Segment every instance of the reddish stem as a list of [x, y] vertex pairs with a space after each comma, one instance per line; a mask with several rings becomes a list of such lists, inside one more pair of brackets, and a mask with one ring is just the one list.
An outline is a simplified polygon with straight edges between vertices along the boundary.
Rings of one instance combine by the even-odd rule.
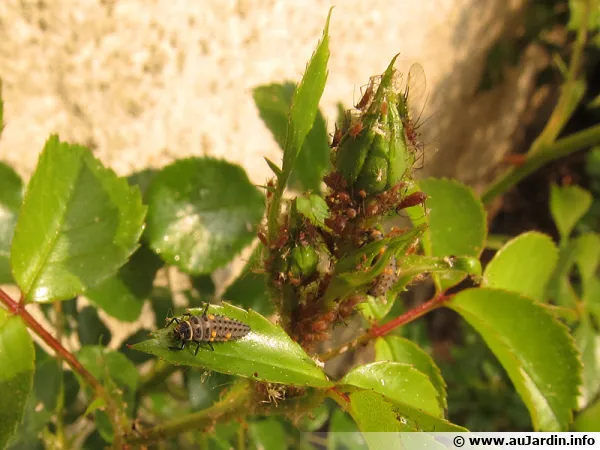
[[452, 296], [448, 296], [442, 293], [430, 300], [410, 310], [398, 317], [383, 325], [372, 327], [369, 331], [369, 335], [373, 337], [380, 337], [385, 335], [394, 329], [413, 321], [429, 312], [442, 306], [446, 301], [450, 300]]
[[390, 332], [394, 329], [413, 321], [429, 312], [442, 306], [447, 301], [451, 299], [453, 295], [446, 295], [442, 293], [427, 302], [422, 304], [391, 321], [381, 326], [373, 326], [368, 333], [362, 335], [351, 342], [340, 347], [319, 355], [319, 359], [323, 361], [327, 361], [339, 355], [355, 348], [362, 344], [368, 343], [372, 339], [383, 336]]
[[36, 321], [34, 317], [26, 310], [23, 295], [18, 303], [0, 288], [0, 299], [8, 308], [14, 314], [20, 316], [30, 329], [32, 329], [44, 342], [54, 350], [59, 357], [66, 361], [69, 366], [76, 372], [80, 374], [93, 388], [99, 396], [106, 396], [103, 387], [93, 375], [85, 369], [81, 363], [75, 357], [75, 356], [62, 346], [60, 342], [53, 337], [40, 323]]

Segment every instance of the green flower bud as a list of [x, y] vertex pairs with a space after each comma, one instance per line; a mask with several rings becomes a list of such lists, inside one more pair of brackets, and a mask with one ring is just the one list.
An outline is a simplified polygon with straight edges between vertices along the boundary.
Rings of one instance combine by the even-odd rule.
[[377, 91], [373, 94], [365, 95], [359, 103], [360, 109], [357, 117], [352, 117], [350, 113], [344, 125], [343, 134], [336, 151], [334, 158], [335, 167], [353, 191], [363, 190], [370, 195], [382, 192], [411, 177], [411, 169], [415, 162], [414, 152], [408, 147], [404, 124], [408, 122], [407, 101], [402, 93], [396, 92], [395, 79], [397, 75], [393, 67], [395, 58], [382, 76], [371, 78], [368, 90], [377, 85]]
[[318, 254], [312, 246], [299, 246], [292, 249], [290, 256], [290, 272], [293, 277], [302, 279], [309, 277], [314, 274], [317, 268], [318, 260]]

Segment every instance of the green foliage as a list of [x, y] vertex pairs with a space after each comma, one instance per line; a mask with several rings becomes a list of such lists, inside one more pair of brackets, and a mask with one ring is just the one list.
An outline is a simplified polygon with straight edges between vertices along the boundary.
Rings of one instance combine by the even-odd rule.
[[[572, 412], [576, 407], [581, 368], [577, 353], [567, 329], [542, 307], [515, 292], [486, 288], [465, 290], [456, 295], [449, 306], [457, 312], [479, 332], [504, 367], [529, 410], [536, 430], [566, 430], [572, 419]], [[545, 350], [548, 342], [552, 342], [553, 350], [553, 357], [549, 359]], [[536, 330], [534, 336], [530, 330]]]
[[[189, 448], [314, 448], [307, 433], [329, 430], [327, 448], [383, 448], [392, 444], [380, 431], [465, 431], [464, 425], [487, 431], [533, 428], [540, 431], [597, 430], [599, 383], [600, 239], [589, 218], [594, 206], [593, 195], [578, 186], [552, 187], [550, 209], [560, 234], [559, 246], [540, 232], [527, 232], [509, 239], [482, 268], [481, 255], [487, 239], [486, 212], [472, 189], [456, 181], [430, 178], [415, 182], [412, 171], [424, 148], [411, 112], [413, 92], [392, 60], [382, 74], [371, 77], [355, 109], [341, 112], [330, 149], [323, 113], [317, 107], [326, 84], [329, 53], [329, 18], [301, 82], [259, 86], [252, 91], [261, 116], [283, 151], [282, 166], [267, 160], [274, 175], [261, 194], [241, 167], [208, 157], [181, 159], [160, 170], [147, 169], [120, 179], [83, 148], [49, 137], [23, 199], [23, 183], [13, 170], [0, 163], [0, 283], [15, 282], [22, 292], [18, 302], [0, 289], [0, 386], [6, 394], [0, 401], [0, 448], [38, 448], [40, 436], [45, 447], [126, 448], [142, 445]], [[441, 361], [420, 318], [440, 307], [450, 308], [466, 343], [451, 349], [457, 364]], [[375, 358], [353, 368], [341, 365], [335, 378], [327, 377], [323, 362], [369, 342], [374, 342]], [[257, 237], [261, 238], [238, 277], [223, 289], [214, 272], [226, 266]], [[436, 287], [429, 301], [416, 305], [404, 302], [401, 294], [429, 275]], [[144, 323], [121, 342], [104, 314], [121, 321]], [[561, 129], [580, 99], [586, 84], [575, 79], [565, 114], [558, 121]], [[239, 321], [249, 328], [248, 334], [226, 337], [226, 321], [215, 314]], [[407, 436], [404, 445], [438, 448], [426, 435]], [[413, 228], [390, 228], [386, 220], [408, 213]], [[27, 328], [39, 336], [52, 353], [34, 346]], [[42, 324], [29, 311], [31, 301], [41, 303]], [[351, 342], [336, 342], [334, 328], [343, 329]], [[332, 351], [319, 353], [317, 343], [324, 341]], [[83, 308], [76, 297], [84, 295], [92, 302]], [[287, 187], [300, 191], [296, 197], [283, 195]], [[155, 316], [150, 327], [142, 310]], [[572, 27], [583, 20], [573, 12]], [[189, 309], [173, 315], [184, 301]], [[183, 282], [174, 282], [175, 268]], [[186, 326], [197, 334], [186, 336]]]
[[0, 163], [0, 284], [7, 283], [12, 283], [13, 279], [10, 267], [10, 250], [13, 234], [22, 200], [23, 190], [22, 182], [19, 176], [9, 167]]
[[[425, 205], [431, 210], [429, 214], [424, 214], [423, 208], [415, 207], [409, 209], [409, 214], [414, 224], [428, 223], [429, 228], [424, 237], [423, 242], [425, 254], [431, 256], [446, 257], [450, 255], [479, 257], [483, 249], [487, 233], [485, 212], [480, 200], [476, 198], [471, 189], [455, 181], [443, 179], [427, 179], [419, 182], [419, 187], [430, 197]], [[439, 290], [444, 290], [458, 283], [463, 279], [464, 275], [451, 275], [443, 278], [434, 277]]]
[[137, 247], [142, 228], [146, 207], [142, 205], [139, 190], [128, 186], [124, 180], [118, 179], [112, 171], [103, 167], [85, 147], [60, 142], [57, 136], [52, 136], [48, 140], [40, 157], [36, 170], [29, 183], [16, 227], [11, 250], [11, 260], [13, 275], [27, 300], [41, 302], [64, 300], [84, 292], [114, 273], [122, 266]]
[[498, 288], [520, 293], [533, 299], [542, 300], [549, 280], [554, 270], [558, 257], [558, 249], [549, 237], [535, 232], [528, 232], [520, 235], [506, 244], [503, 248], [499, 250], [486, 268], [483, 277], [483, 286]]
[[[172, 328], [167, 328], [157, 331], [152, 339], [136, 344], [133, 348], [156, 355], [173, 364], [194, 366], [269, 382], [325, 387], [331, 385], [322, 371], [297, 343], [293, 342], [283, 330], [253, 311], [248, 312], [225, 304], [219, 307], [215, 306], [210, 308], [210, 313], [223, 315], [243, 322], [251, 326], [252, 332], [242, 340], [229, 342], [225, 344], [215, 343], [214, 352], [204, 347], [194, 356], [195, 346], [191, 345], [179, 352], [175, 352], [168, 348], [175, 345]], [[201, 316], [203, 311], [200, 309], [189, 312]]]
[[227, 263], [240, 251], [252, 241], [254, 225], [261, 219], [263, 211], [263, 198], [259, 191], [253, 187], [244, 171], [239, 167], [223, 161], [207, 158], [189, 158], [175, 163], [165, 168], [153, 178], [147, 193], [149, 206], [146, 235], [151, 248], [168, 263], [177, 266], [186, 273], [195, 274], [209, 273]]
[[22, 419], [28, 397], [32, 388], [34, 369], [35, 355], [32, 340], [20, 318], [10, 315], [5, 309], [0, 309], [0, 365], [3, 369], [0, 373], [0, 384], [1, 392], [5, 393], [0, 400], [0, 447], [4, 448]]

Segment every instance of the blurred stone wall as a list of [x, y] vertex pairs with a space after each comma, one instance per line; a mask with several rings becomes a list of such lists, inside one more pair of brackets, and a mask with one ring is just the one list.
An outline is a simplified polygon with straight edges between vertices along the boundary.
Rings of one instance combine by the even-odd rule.
[[[224, 158], [244, 166], [255, 183], [263, 183], [270, 174], [262, 156], [278, 161], [281, 153], [259, 117], [252, 98], [252, 88], [262, 84], [300, 79], [307, 62], [320, 37], [330, 3], [316, 0], [294, 1], [257, 0], [0, 0], [0, 76], [4, 83], [6, 128], [0, 141], [0, 160], [16, 167], [26, 177], [34, 169], [38, 153], [49, 133], [58, 132], [62, 139], [80, 142], [92, 148], [96, 155], [122, 175], [149, 166], [158, 167], [183, 156], [205, 154]], [[505, 31], [516, 25], [522, 0], [425, 0], [419, 1], [351, 0], [337, 3], [331, 23], [331, 53], [329, 81], [321, 104], [333, 129], [336, 101], [349, 106], [359, 98], [359, 87], [367, 82], [369, 75], [382, 72], [393, 55], [400, 52], [400, 65], [407, 70], [412, 62], [420, 62], [427, 76], [428, 101], [423, 117], [428, 119], [422, 129], [427, 148], [424, 173], [456, 177], [473, 184], [491, 171], [510, 148], [510, 140], [527, 100], [531, 82], [532, 65], [526, 63], [508, 75], [508, 83], [482, 96], [475, 96], [486, 50]]]

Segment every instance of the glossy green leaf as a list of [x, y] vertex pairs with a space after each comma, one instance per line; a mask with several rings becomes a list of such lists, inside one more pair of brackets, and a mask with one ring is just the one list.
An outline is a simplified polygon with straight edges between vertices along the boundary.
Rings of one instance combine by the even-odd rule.
[[407, 277], [411, 279], [425, 273], [435, 274], [441, 280], [450, 279], [466, 275], [478, 278], [481, 276], [481, 264], [478, 258], [468, 256], [456, 257], [453, 256], [437, 257], [412, 254], [397, 258], [397, 271], [400, 278]]
[[581, 401], [584, 406], [588, 405], [600, 392], [600, 333], [597, 332], [588, 318], [584, 316], [584, 320], [582, 320], [579, 326], [575, 331], [574, 336], [581, 355], [581, 359], [583, 366], [582, 376], [583, 380], [581, 388]]
[[312, 127], [308, 133], [296, 160], [289, 181], [289, 186], [298, 190], [307, 191], [320, 192], [323, 175], [330, 169], [330, 150], [327, 131], [326, 122], [321, 112], [318, 110]]
[[294, 83], [289, 82], [281, 84], [277, 83], [259, 86], [253, 89], [253, 98], [259, 112], [259, 115], [271, 132], [275, 140], [282, 149], [285, 147], [286, 134], [290, 110], [294, 93], [296, 87]]
[[314, 225], [328, 230], [328, 228], [325, 224], [325, 219], [329, 217], [330, 213], [326, 202], [321, 196], [314, 194], [308, 194], [296, 198], [297, 211], [301, 213]]
[[140, 171], [139, 171], [132, 174], [127, 177], [128, 182], [130, 186], [138, 186], [143, 197], [145, 199], [147, 191], [153, 179], [158, 172], [154, 169], [145, 169]]
[[322, 38], [308, 64], [304, 75], [294, 94], [292, 103], [284, 148], [282, 181], [286, 182], [294, 166], [299, 153], [302, 148], [307, 135], [313, 126], [318, 112], [318, 105], [324, 89], [327, 76], [327, 65], [329, 57], [329, 37], [328, 32], [331, 14], [331, 10], [327, 18]]
[[60, 142], [57, 136], [51, 136], [47, 141], [27, 190], [16, 228], [11, 253], [11, 259], [13, 274], [26, 299], [30, 301], [44, 302], [71, 298], [84, 292], [117, 271], [134, 251], [141, 233], [146, 209], [141, 202], [141, 196], [138, 187], [129, 187], [125, 179], [120, 179], [109, 169], [104, 168], [87, 148]]
[[116, 275], [106, 279], [86, 293], [86, 297], [108, 314], [117, 319], [130, 322], [136, 320], [140, 315], [144, 302], [149, 296], [152, 290], [153, 282], [157, 271], [163, 265], [162, 260], [145, 246], [141, 246], [124, 266], [120, 268]]
[[503, 248], [498, 251], [490, 263], [486, 267], [483, 278], [483, 285], [492, 288], [500, 288], [519, 293], [539, 301], [543, 300], [548, 282], [555, 269], [558, 258], [558, 249], [552, 240], [547, 236], [537, 232], [528, 232], [520, 235], [508, 242]]
[[[325, 121], [321, 113], [317, 112], [315, 119], [299, 153], [288, 183], [289, 187], [301, 190], [312, 190], [317, 192], [320, 190], [321, 180], [329, 164], [329, 152], [328, 139]], [[292, 83], [262, 85], [254, 89], [253, 96], [260, 115], [281, 148], [285, 148], [288, 121], [294, 93], [296, 86]], [[280, 176], [282, 170], [268, 162], [276, 176]]]
[[581, 412], [579, 414], [576, 418], [574, 423], [573, 430], [579, 432], [600, 432], [600, 398], [592, 405]]
[[438, 400], [438, 392], [427, 375], [412, 365], [387, 361], [379, 361], [354, 368], [339, 381], [339, 385], [350, 385], [380, 393], [394, 403], [419, 409], [433, 416], [442, 417], [444, 412]]
[[551, 431], [567, 430], [572, 417], [572, 412], [575, 407], [581, 378], [581, 365], [571, 337], [566, 327], [559, 322], [542, 306], [516, 293], [488, 288], [462, 290], [447, 305], [457, 312], [479, 332], [507, 372], [519, 394], [528, 408], [536, 430]]
[[418, 409], [404, 405], [395, 404], [380, 393], [367, 390], [357, 390], [349, 394], [350, 403], [339, 404], [349, 412], [363, 433], [370, 447], [373, 448], [372, 436], [367, 433], [428, 431], [443, 432], [462, 432], [466, 430], [441, 418], [430, 415]]
[[285, 450], [289, 448], [288, 443], [288, 436], [281, 420], [276, 417], [268, 417], [268, 418], [251, 422], [248, 429], [252, 444], [252, 448], [263, 450]]
[[0, 448], [4, 448], [22, 420], [27, 401], [32, 388], [35, 358], [33, 342], [20, 317], [11, 315], [4, 309], [0, 307], [0, 368], [0, 392], [4, 393], [0, 398]]
[[372, 322], [381, 320], [386, 317], [393, 307], [398, 294], [390, 290], [385, 295], [378, 297], [374, 297], [370, 295], [366, 295], [366, 301], [360, 305], [358, 309], [365, 319]]
[[390, 336], [383, 338], [377, 338], [375, 345], [375, 359], [378, 361], [391, 361], [411, 365], [423, 374], [427, 375], [430, 381], [437, 391], [437, 399], [442, 410], [447, 410], [446, 389], [446, 384], [439, 369], [431, 357], [426, 352], [413, 342], [407, 339], [397, 336]]
[[[251, 378], [256, 380], [301, 386], [327, 387], [331, 385], [323, 372], [311, 358], [281, 329], [254, 311], [245, 311], [225, 303], [223, 306], [210, 306], [209, 313], [218, 314], [242, 321], [251, 327], [251, 332], [241, 340], [222, 343], [214, 343], [214, 352], [204, 345], [195, 356], [195, 345], [188, 346], [182, 352], [168, 348], [177, 344], [173, 337], [173, 327], [157, 330], [152, 338], [133, 346], [134, 349], [156, 355], [173, 364], [201, 367], [210, 370]], [[191, 309], [191, 314], [202, 315], [203, 309]]]
[[190, 158], [178, 161], [165, 168], [155, 176], [147, 193], [149, 207], [146, 237], [152, 249], [170, 264], [175, 265], [187, 273], [196, 274], [209, 273], [226, 264], [240, 251], [252, 241], [255, 235], [255, 228], [262, 216], [264, 209], [264, 199], [261, 193], [253, 186], [242, 168], [224, 161], [210, 158]]
[[247, 309], [251, 309], [262, 315], [269, 315], [273, 313], [274, 307], [266, 287], [266, 274], [256, 272], [260, 267], [260, 260], [263, 246], [259, 244], [252, 254], [241, 273], [225, 291], [222, 296], [223, 299], [237, 306]]
[[[429, 196], [425, 204], [429, 212], [426, 216], [421, 206], [415, 206], [407, 210], [414, 224], [428, 223], [429, 228], [422, 240], [426, 255], [442, 257], [457, 256], [470, 256], [478, 258], [484, 247], [487, 232], [486, 215], [482, 204], [470, 188], [456, 181], [445, 179], [428, 178], [419, 182], [419, 188]], [[442, 279], [434, 276], [438, 289], [444, 290], [462, 280], [465, 275], [455, 275]]]
[[103, 323], [94, 307], [88, 306], [80, 311], [77, 317], [79, 338], [81, 345], [100, 345], [107, 346], [111, 339], [111, 333], [107, 326]]
[[35, 371], [33, 385], [33, 390], [29, 395], [23, 419], [23, 423], [19, 426], [8, 447], [12, 450], [27, 450], [41, 448], [38, 444], [40, 440], [39, 436], [49, 423], [55, 413], [60, 392], [63, 373], [61, 367], [61, 361], [54, 357], [49, 355], [36, 345], [35, 350]]
[[570, 235], [575, 225], [583, 216], [589, 208], [592, 202], [592, 195], [587, 191], [577, 186], [571, 186], [559, 187], [552, 184], [550, 194], [550, 210], [561, 237], [561, 242], [566, 241]]
[[[5, 284], [12, 283], [13, 279], [10, 266], [10, 252], [11, 244], [17, 219], [21, 205], [23, 193], [23, 187], [21, 179], [15, 171], [4, 164], [0, 163], [0, 284]], [[1, 98], [0, 100], [0, 131], [1, 129]]]

